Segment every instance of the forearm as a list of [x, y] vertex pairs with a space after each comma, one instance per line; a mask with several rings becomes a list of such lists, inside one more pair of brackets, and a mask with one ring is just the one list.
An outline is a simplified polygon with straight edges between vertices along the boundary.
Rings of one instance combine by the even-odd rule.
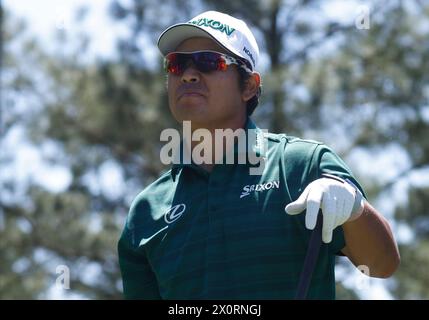
[[356, 266], [363, 265], [369, 267], [370, 276], [384, 278], [391, 276], [397, 268], [400, 261], [400, 257], [398, 249], [390, 227], [387, 221], [366, 201], [363, 212], [359, 218], [353, 221], [347, 222], [343, 225], [346, 247], [342, 250]]

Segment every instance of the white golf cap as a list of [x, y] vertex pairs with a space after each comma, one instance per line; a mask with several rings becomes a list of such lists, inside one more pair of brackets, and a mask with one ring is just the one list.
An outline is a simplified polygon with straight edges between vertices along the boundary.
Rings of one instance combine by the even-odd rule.
[[255, 38], [245, 22], [226, 14], [214, 11], [207, 11], [195, 17], [188, 22], [176, 24], [163, 31], [158, 40], [158, 47], [162, 54], [164, 56], [173, 51], [185, 40], [194, 37], [206, 37], [214, 40], [231, 53], [248, 61], [254, 71], [256, 68], [259, 56], [259, 49]]

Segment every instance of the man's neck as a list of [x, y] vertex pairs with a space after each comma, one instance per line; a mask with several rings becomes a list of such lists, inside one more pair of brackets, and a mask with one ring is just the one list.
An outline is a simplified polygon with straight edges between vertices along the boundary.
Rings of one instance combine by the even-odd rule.
[[198, 165], [205, 170], [209, 172], [213, 170], [215, 163], [219, 160], [230, 150], [226, 150], [226, 146], [223, 142], [222, 147], [222, 152], [219, 152], [220, 149], [216, 150], [216, 139], [215, 141], [216, 134], [216, 130], [224, 130], [229, 129], [235, 131], [238, 129], [244, 129], [247, 121], [246, 115], [244, 118], [222, 126], [216, 127], [212, 127], [192, 126], [191, 129], [192, 135], [198, 129], [206, 129], [209, 133], [209, 140], [205, 137], [198, 141], [191, 140], [191, 155], [197, 145], [199, 149], [208, 150], [211, 148], [211, 161], [208, 163], [204, 162]]

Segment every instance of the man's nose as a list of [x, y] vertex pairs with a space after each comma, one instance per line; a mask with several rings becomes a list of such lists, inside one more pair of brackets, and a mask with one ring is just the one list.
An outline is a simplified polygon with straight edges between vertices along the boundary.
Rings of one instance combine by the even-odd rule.
[[192, 83], [199, 82], [200, 80], [200, 74], [198, 70], [192, 65], [189, 65], [184, 71], [181, 78], [182, 82], [187, 83]]

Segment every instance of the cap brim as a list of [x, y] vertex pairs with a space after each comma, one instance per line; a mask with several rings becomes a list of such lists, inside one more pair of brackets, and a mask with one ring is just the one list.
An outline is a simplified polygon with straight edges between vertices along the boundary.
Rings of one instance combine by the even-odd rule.
[[172, 26], [164, 31], [160, 36], [158, 40], [158, 47], [163, 56], [165, 56], [169, 53], [175, 51], [178, 46], [184, 41], [190, 38], [195, 37], [203, 37], [211, 39], [227, 50], [231, 51], [223, 45], [218, 41], [209, 33], [203, 29], [197, 26], [186, 23], [180, 23]]

